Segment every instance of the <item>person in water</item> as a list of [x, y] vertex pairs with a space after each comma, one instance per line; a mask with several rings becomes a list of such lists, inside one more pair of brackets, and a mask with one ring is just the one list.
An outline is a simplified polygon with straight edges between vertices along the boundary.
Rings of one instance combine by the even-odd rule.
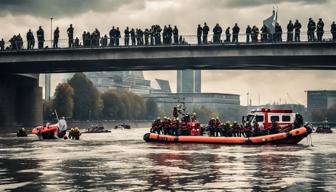
[[27, 137], [28, 134], [27, 133], [25, 129], [26, 128], [21, 128], [21, 129], [17, 131], [17, 137]]
[[75, 140], [79, 140], [81, 134], [78, 128], [77, 127], [75, 128], [71, 128], [71, 129], [68, 135], [69, 139]]
[[59, 138], [63, 138], [66, 134], [67, 128], [67, 123], [64, 116], [62, 117], [61, 118], [58, 123], [59, 127], [59, 132], [58, 136]]

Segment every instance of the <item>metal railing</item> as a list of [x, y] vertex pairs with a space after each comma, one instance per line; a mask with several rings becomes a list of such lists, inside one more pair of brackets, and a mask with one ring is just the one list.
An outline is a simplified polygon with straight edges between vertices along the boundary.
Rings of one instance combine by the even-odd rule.
[[[241, 45], [248, 44], [268, 44], [291, 43], [296, 42], [294, 43], [336, 42], [336, 34], [333, 35], [331, 32], [324, 32], [321, 42], [318, 40], [316, 31], [312, 41], [308, 40], [308, 36], [307, 32], [301, 32], [299, 36], [300, 40], [296, 39], [295, 33], [291, 33], [288, 35], [286, 31], [281, 34], [265, 34], [261, 33], [255, 34], [237, 34], [233, 42], [233, 35], [220, 34], [220, 36], [212, 34], [206, 36], [186, 35], [179, 36], [174, 38], [174, 36], [166, 38], [162, 37], [162, 35], [159, 37], [145, 36], [132, 38], [123, 36], [118, 38], [91, 38], [84, 41], [83, 39], [74, 39], [69, 45], [69, 39], [58, 39], [57, 46], [54, 46], [54, 41], [46, 40], [40, 45], [41, 49], [64, 49], [87, 48], [129, 47], [144, 47], [163, 46], [208, 45], [232, 45], [237, 44]], [[6, 42], [4, 49], [6, 51], [17, 51], [31, 49], [38, 49], [39, 43], [37, 39], [33, 42], [28, 42], [24, 40]]]

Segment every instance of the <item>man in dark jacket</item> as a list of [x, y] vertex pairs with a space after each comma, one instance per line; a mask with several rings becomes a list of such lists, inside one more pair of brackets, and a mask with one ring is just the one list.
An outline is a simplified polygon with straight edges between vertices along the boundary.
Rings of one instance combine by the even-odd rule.
[[296, 21], [294, 25], [295, 32], [294, 30], [295, 34], [295, 40], [296, 42], [300, 42], [300, 34], [302, 26], [300, 22], [297, 20]]
[[207, 23], [204, 23], [204, 26], [202, 30], [203, 34], [203, 43], [206, 44], [208, 43], [208, 38], [209, 26], [208, 28]]
[[294, 25], [291, 20], [290, 20], [287, 26], [287, 42], [293, 42], [293, 37]]

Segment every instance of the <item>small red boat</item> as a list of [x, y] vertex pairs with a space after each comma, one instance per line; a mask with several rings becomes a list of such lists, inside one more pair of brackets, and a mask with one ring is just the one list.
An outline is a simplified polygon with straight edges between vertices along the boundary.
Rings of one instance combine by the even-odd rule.
[[198, 143], [217, 144], [240, 145], [252, 145], [275, 144], [296, 144], [300, 142], [305, 137], [312, 133], [312, 129], [308, 127], [301, 127], [301, 128], [291, 130], [291, 131], [287, 132], [274, 134], [255, 137], [251, 137], [247, 138], [243, 137], [218, 137], [196, 136], [181, 136], [161, 135], [153, 133], [148, 133], [144, 135], [144, 140], [147, 142], [152, 142], [175, 143]]
[[45, 126], [40, 126], [33, 128], [32, 133], [32, 134], [36, 134], [40, 139], [57, 139], [57, 135], [59, 131], [59, 125], [57, 124], [48, 124]]

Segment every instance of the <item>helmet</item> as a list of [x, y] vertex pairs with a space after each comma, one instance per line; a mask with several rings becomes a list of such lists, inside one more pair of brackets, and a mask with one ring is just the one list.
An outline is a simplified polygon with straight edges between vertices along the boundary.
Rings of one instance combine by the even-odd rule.
[[179, 121], [179, 118], [176, 118], [177, 121]]
[[237, 124], [237, 121], [234, 121], [234, 124]]
[[211, 120], [215, 120], [214, 116], [213, 118], [212, 116]]
[[157, 120], [160, 120], [162, 118], [158, 117], [157, 116]]
[[219, 118], [217, 115], [216, 119], [218, 120]]
[[164, 115], [164, 119], [167, 119], [166, 115], [165, 117]]
[[191, 115], [196, 116], [197, 114], [195, 112]]

